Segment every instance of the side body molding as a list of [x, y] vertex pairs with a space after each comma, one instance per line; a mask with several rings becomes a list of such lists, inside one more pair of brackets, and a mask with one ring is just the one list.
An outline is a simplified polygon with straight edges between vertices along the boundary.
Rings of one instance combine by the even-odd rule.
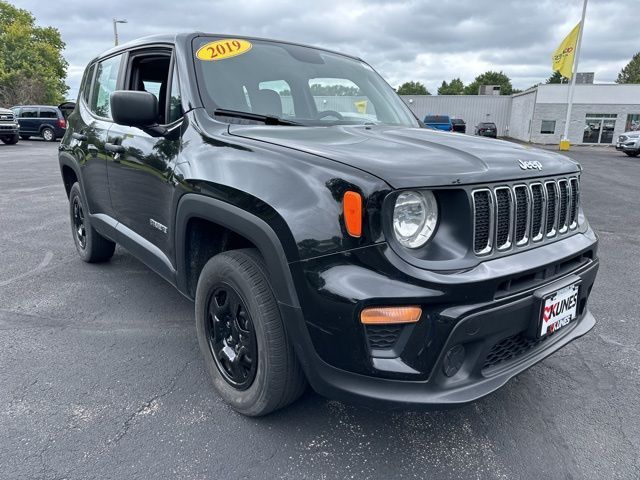
[[187, 224], [191, 218], [202, 218], [229, 229], [251, 241], [260, 251], [264, 259], [270, 275], [270, 279], [278, 301], [294, 308], [300, 307], [287, 259], [280, 241], [276, 233], [265, 221], [254, 215], [233, 205], [211, 197], [190, 193], [182, 196], [177, 206], [175, 229], [175, 244], [177, 273], [177, 286], [184, 295], [188, 291], [186, 273], [186, 263], [185, 248]]

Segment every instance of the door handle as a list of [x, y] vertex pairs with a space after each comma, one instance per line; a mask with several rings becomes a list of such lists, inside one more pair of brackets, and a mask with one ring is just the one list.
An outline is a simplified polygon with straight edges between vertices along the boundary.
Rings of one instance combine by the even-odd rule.
[[85, 141], [87, 140], [87, 136], [83, 134], [75, 132], [73, 132], [71, 136], [74, 139], [80, 141]]
[[122, 145], [110, 143], [105, 143], [105, 150], [108, 152], [116, 154], [120, 154], [125, 152], [125, 148]]

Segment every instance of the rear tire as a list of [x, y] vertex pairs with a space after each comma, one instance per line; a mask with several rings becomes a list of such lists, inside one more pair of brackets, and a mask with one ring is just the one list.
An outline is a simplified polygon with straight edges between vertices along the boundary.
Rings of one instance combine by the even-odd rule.
[[638, 157], [636, 156], [640, 155], [640, 151], [634, 152], [630, 152], [626, 151], [628, 152], [623, 152], [630, 157]]
[[2, 137], [2, 142], [8, 145], [13, 145], [18, 143], [19, 139], [19, 135], [17, 134], [16, 134], [9, 137]]
[[115, 248], [115, 243], [102, 236], [91, 226], [87, 208], [78, 182], [75, 182], [71, 188], [69, 197], [71, 228], [74, 241], [77, 251], [82, 260], [88, 263], [97, 263], [109, 260], [113, 255]]
[[53, 142], [56, 140], [55, 135], [55, 133], [53, 129], [49, 127], [46, 127], [42, 129], [41, 134], [44, 140], [49, 142]]
[[218, 394], [236, 411], [247, 416], [262, 416], [294, 402], [306, 389], [306, 380], [291, 343], [287, 336], [279, 308], [269, 281], [269, 277], [263, 259], [256, 249], [240, 249], [221, 253], [213, 257], [205, 264], [198, 281], [195, 307], [197, 336], [206, 366]]

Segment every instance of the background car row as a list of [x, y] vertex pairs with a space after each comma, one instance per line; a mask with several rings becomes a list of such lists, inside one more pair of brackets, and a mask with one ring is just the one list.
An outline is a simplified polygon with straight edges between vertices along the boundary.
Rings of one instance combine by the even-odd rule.
[[[449, 131], [453, 132], [466, 133], [466, 124], [464, 120], [459, 118], [451, 118], [447, 115], [426, 115], [423, 121], [426, 127], [443, 131]], [[497, 128], [494, 122], [482, 122], [474, 127], [474, 135], [497, 138]]]
[[66, 119], [75, 106], [75, 102], [66, 102], [58, 106], [46, 105], [22, 105], [14, 106], [9, 109], [1, 109], [0, 122], [0, 138], [4, 143], [11, 144], [17, 143], [19, 138], [25, 140], [36, 136], [52, 142], [59, 140], [65, 135], [67, 124]]

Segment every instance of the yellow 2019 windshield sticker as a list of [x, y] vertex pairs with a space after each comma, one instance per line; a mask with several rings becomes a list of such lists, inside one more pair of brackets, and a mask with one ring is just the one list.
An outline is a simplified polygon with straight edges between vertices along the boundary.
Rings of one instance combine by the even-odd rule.
[[249, 41], [241, 39], [223, 39], [208, 43], [199, 48], [196, 53], [197, 58], [204, 61], [217, 61], [237, 56], [245, 53], [252, 49], [252, 45]]

